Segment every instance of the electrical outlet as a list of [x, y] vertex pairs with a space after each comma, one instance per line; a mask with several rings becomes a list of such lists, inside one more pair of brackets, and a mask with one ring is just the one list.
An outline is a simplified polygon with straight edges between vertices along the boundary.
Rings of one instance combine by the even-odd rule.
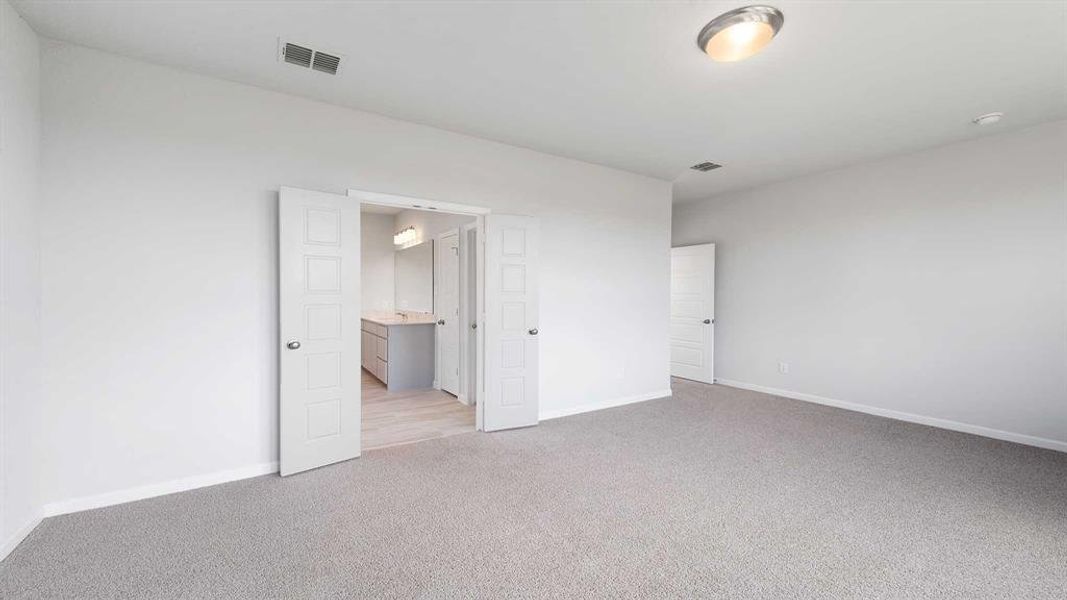
[[789, 374], [789, 364], [785, 362], [778, 362], [778, 372], [781, 374]]

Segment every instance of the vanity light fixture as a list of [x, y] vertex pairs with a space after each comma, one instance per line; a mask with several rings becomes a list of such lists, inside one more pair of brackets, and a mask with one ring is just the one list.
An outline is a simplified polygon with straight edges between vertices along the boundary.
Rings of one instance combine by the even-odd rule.
[[410, 244], [416, 240], [416, 231], [414, 226], [410, 226], [394, 234], [393, 241], [394, 239], [394, 245], [399, 246], [405, 246]]
[[769, 6], [755, 5], [735, 9], [718, 16], [706, 25], [698, 35], [697, 44], [709, 57], [718, 62], [733, 62], [742, 60], [757, 53], [767, 46], [780, 30], [784, 22], [784, 15], [777, 9]]

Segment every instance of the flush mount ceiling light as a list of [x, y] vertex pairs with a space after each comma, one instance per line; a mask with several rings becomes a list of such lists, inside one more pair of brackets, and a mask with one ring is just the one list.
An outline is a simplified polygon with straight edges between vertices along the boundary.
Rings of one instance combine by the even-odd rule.
[[694, 165], [689, 168], [697, 171], [705, 172], [717, 169], [722, 167], [722, 165], [708, 161]]
[[981, 126], [992, 125], [998, 123], [1003, 117], [1005, 113], [999, 112], [993, 112], [978, 116], [972, 120], [972, 123]]
[[712, 59], [719, 62], [732, 62], [742, 60], [757, 53], [770, 43], [784, 23], [784, 15], [773, 7], [756, 5], [739, 8], [720, 15], [707, 24], [700, 32], [697, 39], [698, 46]]

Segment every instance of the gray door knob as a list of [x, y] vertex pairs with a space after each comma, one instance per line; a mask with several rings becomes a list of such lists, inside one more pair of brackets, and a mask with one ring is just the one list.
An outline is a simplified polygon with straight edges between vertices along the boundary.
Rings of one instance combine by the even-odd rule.
[[704, 319], [703, 322], [705, 324], [711, 324], [712, 321], [709, 319]]
[[300, 342], [296, 340], [290, 340], [286, 345], [287, 348], [291, 350], [295, 350], [300, 348], [301, 346]]
[[537, 328], [532, 328], [534, 329], [531, 329], [527, 332], [531, 335], [537, 335], [539, 332]]
[[443, 325], [445, 324], [445, 320], [441, 319], [442, 320], [438, 320], [437, 323], [439, 325]]

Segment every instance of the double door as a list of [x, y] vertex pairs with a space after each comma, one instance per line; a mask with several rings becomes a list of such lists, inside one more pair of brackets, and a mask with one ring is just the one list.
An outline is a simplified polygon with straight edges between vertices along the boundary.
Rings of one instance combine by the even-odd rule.
[[[348, 196], [284, 187], [279, 191], [278, 238], [279, 286], [279, 438], [281, 475], [288, 475], [361, 455], [361, 387], [357, 361], [384, 380], [389, 379], [390, 336], [388, 327], [361, 327], [360, 286], [360, 199], [373, 201], [380, 195], [352, 190]], [[485, 216], [484, 285], [484, 370], [485, 394], [478, 404], [484, 430], [492, 431], [538, 424], [538, 230], [535, 218], [495, 214]], [[406, 335], [397, 331], [397, 343]]]

